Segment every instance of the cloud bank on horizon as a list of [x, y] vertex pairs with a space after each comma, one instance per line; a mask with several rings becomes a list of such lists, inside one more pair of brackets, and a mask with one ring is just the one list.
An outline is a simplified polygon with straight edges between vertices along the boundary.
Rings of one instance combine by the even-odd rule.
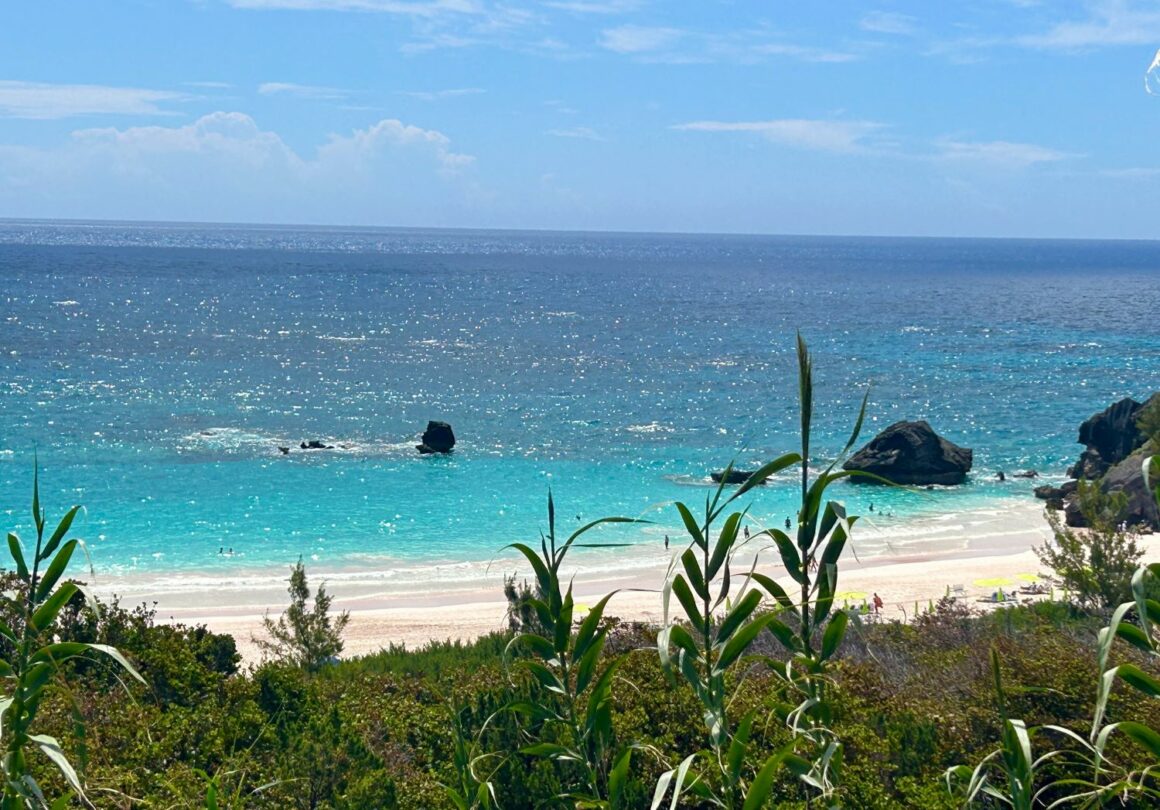
[[1098, 0], [1045, 4], [1016, 0], [988, 0], [968, 7], [912, 1], [775, 8], [755, 0], [677, 4], [635, 0], [190, 0], [128, 8], [79, 6], [47, 0], [8, 11], [13, 37], [0, 57], [0, 217], [182, 220], [377, 225], [793, 233], [1123, 237], [1160, 238], [1160, 224], [1138, 197], [1153, 194], [1160, 167], [1160, 0]]

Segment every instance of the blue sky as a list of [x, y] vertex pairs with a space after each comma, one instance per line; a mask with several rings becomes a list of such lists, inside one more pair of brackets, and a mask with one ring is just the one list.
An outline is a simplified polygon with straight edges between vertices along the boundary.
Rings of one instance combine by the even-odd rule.
[[823, 3], [613, 0], [53, 0], [11, 0], [0, 9], [0, 217], [124, 219], [511, 228], [906, 235], [1055, 236], [1160, 238], [1160, 64], [1148, 93], [1147, 73], [1160, 48], [1160, 0]]

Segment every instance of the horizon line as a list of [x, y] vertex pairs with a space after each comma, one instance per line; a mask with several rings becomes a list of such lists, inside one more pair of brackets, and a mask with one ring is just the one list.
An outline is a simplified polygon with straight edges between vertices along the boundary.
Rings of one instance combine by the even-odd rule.
[[732, 231], [699, 231], [571, 228], [533, 228], [465, 226], [378, 225], [220, 221], [196, 220], [151, 220], [31, 217], [0, 217], [0, 224], [130, 226], [203, 228], [207, 227], [253, 229], [335, 231], [430, 231], [466, 233], [599, 235], [776, 238], [916, 240], [965, 240], [1092, 242], [1160, 242], [1160, 237], [1088, 236], [1022, 236], [919, 234], [800, 233]]

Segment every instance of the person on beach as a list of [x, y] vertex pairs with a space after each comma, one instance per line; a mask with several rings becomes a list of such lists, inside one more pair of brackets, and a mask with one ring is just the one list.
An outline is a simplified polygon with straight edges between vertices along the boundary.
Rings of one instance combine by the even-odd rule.
[[875, 615], [879, 614], [884, 604], [880, 596], [875, 592], [873, 594], [873, 607]]
[[791, 521], [790, 517], [787, 516], [787, 517], [785, 521], [785, 529], [788, 531], [791, 527]]
[[747, 525], [744, 528], [744, 537], [749, 540], [750, 534], [749, 529]]
[[670, 541], [669, 536], [666, 534], [664, 537], [664, 546], [666, 550], [669, 549]]

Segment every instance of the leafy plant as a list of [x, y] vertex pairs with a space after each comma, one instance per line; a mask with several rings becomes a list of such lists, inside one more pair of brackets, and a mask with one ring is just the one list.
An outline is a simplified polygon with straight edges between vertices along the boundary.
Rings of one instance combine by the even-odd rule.
[[276, 622], [267, 615], [263, 618], [263, 626], [270, 639], [254, 638], [254, 642], [264, 651], [311, 672], [316, 671], [337, 656], [343, 648], [342, 634], [350, 618], [349, 611], [342, 611], [336, 618], [329, 615], [333, 597], [326, 592], [325, 585], [320, 585], [314, 597], [313, 608], [308, 608], [310, 593], [304, 566], [300, 557], [292, 570], [288, 589], [291, 599], [289, 607]]
[[[1082, 751], [1092, 751], [1092, 746], [1075, 732], [1057, 725], [1028, 728], [1023, 720], [1009, 717], [998, 652], [991, 648], [991, 669], [1001, 723], [1000, 746], [984, 757], [973, 770], [966, 765], [952, 766], [945, 774], [948, 789], [961, 795], [966, 808], [985, 796], [1015, 810], [1030, 810], [1040, 804], [1044, 792], [1058, 787], [1058, 783], [1038, 784], [1043, 768], [1049, 761], [1069, 755], [1067, 750], [1050, 748], [1038, 757], [1033, 754], [1033, 739], [1049, 732], [1076, 742]], [[1082, 761], [1091, 762], [1085, 753]], [[1073, 785], [1080, 784], [1077, 780], [1071, 780]]]
[[[1132, 599], [1116, 607], [1108, 626], [1100, 631], [1098, 645], [1098, 662], [1101, 675], [1091, 733], [1096, 755], [1096, 796], [1131, 794], [1160, 801], [1160, 792], [1155, 777], [1160, 771], [1160, 731], [1134, 719], [1105, 724], [1112, 690], [1117, 682], [1122, 682], [1145, 697], [1160, 698], [1160, 679], [1133, 663], [1127, 662], [1108, 667], [1115, 639], [1123, 640], [1155, 662], [1160, 662], [1160, 602], [1151, 597], [1160, 578], [1160, 563], [1153, 563], [1137, 569], [1131, 580]], [[1123, 735], [1143, 749], [1148, 758], [1147, 763], [1116, 769], [1106, 756], [1113, 735]], [[1143, 460], [1143, 471], [1146, 484], [1160, 504], [1160, 455]], [[1109, 772], [1116, 776], [1105, 783], [1100, 782]]]
[[523, 603], [535, 613], [535, 625], [513, 638], [507, 649], [524, 648], [532, 655], [515, 661], [547, 694], [547, 700], [518, 701], [510, 707], [542, 726], [538, 741], [521, 749], [523, 753], [573, 765], [581, 772], [579, 783], [566, 797], [593, 807], [619, 808], [632, 753], [631, 747], [617, 753], [611, 714], [611, 682], [621, 659], [617, 657], [606, 663], [601, 661], [608, 630], [602, 621], [604, 611], [615, 590], [591, 607], [575, 632], [572, 623], [577, 612], [570, 581], [564, 591], [560, 570], [571, 548], [617, 546], [577, 542], [586, 532], [602, 524], [639, 522], [631, 518], [605, 517], [582, 526], [561, 543], [557, 542], [554, 501], [548, 492], [548, 535], [541, 533], [539, 553], [521, 542], [509, 545], [527, 559], [535, 574], [534, 593], [525, 594]]
[[1132, 575], [1143, 555], [1134, 533], [1122, 525], [1121, 520], [1127, 497], [1121, 492], [1107, 494], [1102, 492], [1098, 484], [1080, 481], [1077, 493], [1079, 507], [1089, 528], [1077, 531], [1065, 525], [1058, 511], [1048, 509], [1047, 518], [1055, 539], [1035, 548], [1039, 560], [1052, 570], [1077, 603], [1086, 608], [1096, 610], [1108, 610], [1130, 599]]
[[454, 750], [452, 761], [457, 779], [456, 784], [443, 786], [447, 796], [458, 810], [489, 810], [499, 807], [493, 777], [503, 762], [501, 755], [496, 752], [486, 752], [482, 750], [481, 739], [494, 715], [484, 722], [476, 734], [469, 734], [464, 719], [467, 710], [448, 705], [453, 736]]
[[[812, 366], [806, 343], [797, 335], [801, 452], [787, 454], [763, 466], [725, 499], [723, 482], [709, 498], [699, 521], [682, 502], [676, 505], [691, 541], [665, 588], [665, 625], [657, 641], [664, 666], [679, 671], [701, 701], [714, 773], [713, 784], [697, 775], [690, 777], [694, 755], [660, 777], [652, 806], [657, 807], [672, 783], [675, 803], [685, 790], [722, 807], [758, 808], [766, 799], [777, 770], [784, 766], [800, 776], [807, 786], [827, 796], [831, 792], [840, 743], [828, 730], [832, 710], [826, 699], [826, 666], [842, 641], [849, 617], [841, 611], [831, 616], [837, 585], [837, 563], [855, 521], [838, 502], [823, 500], [829, 483], [860, 473], [833, 470], [860, 434], [867, 400], [864, 396], [856, 423], [843, 452], [812, 482], [809, 461], [813, 401]], [[733, 559], [738, 549], [738, 531], [747, 511], [729, 513], [714, 539], [713, 528], [731, 503], [773, 475], [797, 464], [801, 470], [801, 495], [796, 542], [776, 527], [761, 533], [773, 539], [787, 573], [800, 587], [797, 602], [772, 578], [756, 570], [757, 558], [733, 594]], [[793, 735], [792, 741], [769, 757], [750, 781], [743, 768], [755, 716], [751, 711], [734, 726], [727, 714], [731, 698], [724, 675], [741, 660], [764, 629], [792, 655], [788, 661], [764, 660], [780, 677], [789, 700], [781, 715]], [[689, 629], [669, 619], [670, 594], [676, 595]], [[763, 595], [751, 584], [756, 583], [776, 600], [774, 611], [758, 614]], [[809, 758], [801, 756], [802, 743], [809, 749]]]
[[[6, 535], [19, 586], [13, 595], [3, 595], [7, 610], [17, 617], [14, 627], [0, 621], [0, 633], [7, 651], [0, 663], [0, 677], [5, 680], [4, 696], [0, 698], [0, 732], [4, 750], [0, 767], [5, 777], [1, 810], [15, 810], [21, 807], [48, 807], [48, 802], [32, 773], [27, 753], [30, 748], [40, 752], [56, 766], [73, 792], [87, 804], [80, 776], [56, 738], [32, 731], [45, 691], [66, 662], [93, 650], [111, 658], [133, 677], [143, 682], [140, 675], [116, 649], [108, 645], [70, 641], [53, 641], [51, 632], [62, 609], [81, 591], [77, 582], [61, 581], [81, 541], [66, 538], [80, 507], [72, 506], [46, 540], [46, 521], [39, 500], [38, 470], [34, 472], [32, 514], [37, 538], [30, 565], [19, 537], [13, 533]], [[83, 734], [79, 711], [73, 711], [77, 730]], [[65, 796], [52, 803], [53, 807], [63, 807], [69, 799]], [[84, 760], [83, 743], [80, 753]]]

